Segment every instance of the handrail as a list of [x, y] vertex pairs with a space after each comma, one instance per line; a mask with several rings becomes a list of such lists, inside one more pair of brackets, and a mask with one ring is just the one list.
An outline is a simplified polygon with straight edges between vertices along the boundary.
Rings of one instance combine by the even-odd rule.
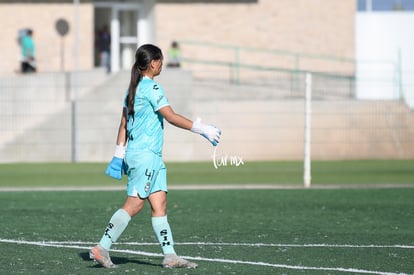
[[[365, 75], [362, 75], [359, 66], [381, 64], [385, 64], [394, 70], [389, 76], [393, 85], [398, 90], [401, 100], [403, 97], [403, 90], [401, 62], [401, 54], [399, 51], [397, 60], [368, 60], [319, 54], [315, 54], [299, 52], [294, 52], [286, 50], [260, 48], [212, 42], [188, 40], [178, 40], [178, 43], [185, 47], [192, 46], [201, 47], [205, 47], [218, 50], [221, 49], [233, 51], [233, 55], [225, 60], [218, 54], [215, 58], [213, 54], [210, 60], [201, 59], [196, 56], [185, 56], [186, 52], [183, 52], [184, 56], [183, 61], [188, 63], [210, 65], [228, 67], [231, 73], [230, 80], [237, 84], [241, 83], [240, 82], [241, 69], [246, 69], [260, 71], [271, 71], [291, 73], [294, 77], [293, 82], [299, 81], [297, 75], [309, 72], [315, 75], [347, 79], [358, 82], [367, 80]], [[240, 59], [249, 59], [249, 55], [242, 55], [243, 52], [263, 53], [271, 55], [279, 56], [282, 61], [283, 66], [267, 66], [252, 64], [247, 64], [253, 62]], [[369, 81], [381, 82], [390, 80], [380, 77], [374, 80], [369, 79]], [[286, 64], [292, 66], [284, 66]], [[304, 63], [305, 59], [308, 62]]]
[[329, 55], [313, 54], [297, 52], [287, 51], [289, 50], [269, 49], [262, 48], [243, 46], [236, 45], [208, 42], [197, 41], [191, 40], [180, 40], [179, 43], [181, 44], [185, 44], [201, 46], [228, 49], [241, 50], [259, 52], [263, 52], [278, 55], [288, 55], [296, 57], [304, 57], [308, 58], [317, 59], [334, 60], [340, 62], [346, 62], [354, 64], [356, 60], [352, 58], [333, 56]]
[[[300, 64], [303, 59], [311, 59], [329, 61], [333, 62], [346, 63], [354, 68], [356, 63], [355, 59], [342, 57], [294, 52], [284, 50], [260, 48], [218, 43], [201, 41], [187, 40], [179, 40], [178, 43], [182, 45], [190, 45], [199, 47], [203, 47], [219, 49], [225, 49], [233, 51], [233, 56], [232, 61], [209, 60], [185, 57], [184, 56], [183, 61], [189, 63], [209, 65], [224, 66], [234, 69], [234, 83], [240, 83], [240, 69], [247, 69], [272, 71], [287, 72], [298, 74], [308, 72], [315, 74], [327, 76], [344, 77], [350, 78], [354, 77], [354, 70], [348, 74], [334, 73], [326, 71], [307, 70], [302, 68]], [[279, 67], [277, 66], [267, 66], [248, 64], [240, 60], [241, 52], [247, 52], [264, 53], [292, 58], [293, 69]]]
[[261, 71], [270, 71], [290, 73], [295, 73], [302, 74], [311, 73], [315, 75], [327, 77], [341, 78], [348, 79], [353, 79], [356, 77], [353, 75], [349, 75], [337, 73], [324, 72], [320, 71], [305, 70], [297, 69], [292, 69], [273, 66], [268, 66], [254, 65], [241, 63], [237, 63], [221, 61], [215, 61], [199, 59], [183, 58], [182, 61], [189, 63], [196, 63], [200, 64], [220, 66], [231, 67], [238, 67], [247, 69], [251, 69]]

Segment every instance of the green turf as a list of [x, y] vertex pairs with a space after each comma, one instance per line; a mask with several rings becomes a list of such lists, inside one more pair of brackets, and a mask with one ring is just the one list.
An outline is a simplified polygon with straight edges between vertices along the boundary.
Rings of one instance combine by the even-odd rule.
[[[242, 261], [238, 263], [198, 260], [200, 267], [196, 270], [166, 270], [159, 267], [161, 257], [136, 255], [129, 253], [112, 252], [113, 261], [121, 266], [116, 270], [103, 270], [87, 259], [87, 249], [46, 247], [30, 244], [19, 244], [0, 242], [0, 274], [224, 274], [364, 274], [364, 272], [342, 272], [340, 268], [379, 272], [370, 274], [399, 273], [412, 274], [414, 270], [414, 188], [396, 189], [288, 190], [238, 190], [182, 191], [174, 190], [169, 193], [169, 218], [174, 234], [177, 252], [185, 256]], [[68, 242], [72, 241], [89, 242], [81, 246], [88, 247], [99, 239], [111, 215], [123, 202], [125, 195], [123, 191], [82, 192], [0, 192], [1, 224], [0, 238], [4, 240], [47, 241]], [[155, 253], [161, 253], [157, 245], [128, 245], [124, 242], [155, 242], [151, 227], [148, 204], [141, 214], [133, 219], [119, 241], [113, 248]], [[346, 247], [304, 247], [303, 244], [354, 245]], [[353, 247], [363, 245], [405, 245], [411, 248], [383, 247]], [[267, 266], [259, 263], [290, 266], [298, 269]], [[285, 244], [280, 246], [259, 246], [259, 244]], [[305, 269], [316, 266], [315, 270]], [[181, 245], [183, 241], [191, 244]]]
[[[414, 270], [413, 258], [414, 234], [414, 189], [389, 189], [295, 190], [240, 190], [182, 191], [174, 190], [169, 193], [169, 215], [177, 243], [189, 241], [190, 245], [177, 245], [179, 254], [196, 257], [242, 261], [238, 263], [199, 260], [200, 266], [199, 270], [164, 270], [159, 265], [161, 258], [118, 252], [113, 254], [113, 260], [122, 265], [119, 270], [103, 270], [87, 259], [87, 249], [72, 248], [40, 247], [36, 245], [0, 242], [0, 274], [123, 274], [128, 273], [151, 274], [344, 274], [339, 268], [373, 271], [413, 274]], [[0, 238], [4, 240], [97, 242], [110, 216], [123, 202], [125, 191], [107, 192], [32, 192], [0, 192], [0, 206], [2, 210], [2, 227]], [[245, 161], [245, 165], [214, 168], [212, 163], [167, 163], [169, 186], [179, 184], [285, 184], [302, 186], [303, 163], [294, 161], [258, 162]], [[36, 164], [0, 164], [0, 187], [111, 186], [124, 186], [127, 180], [117, 181], [103, 175], [106, 163], [84, 163], [76, 164], [56, 163]], [[414, 160], [372, 160], [368, 161], [312, 161], [312, 183], [321, 185], [328, 184], [347, 186], [381, 184], [414, 184]], [[114, 248], [157, 253], [161, 252], [157, 245], [143, 246], [128, 245], [124, 242], [154, 242], [147, 207], [142, 214], [133, 220], [120, 241]], [[405, 245], [410, 248], [381, 247], [303, 247], [302, 244]], [[300, 268], [298, 269], [252, 264], [259, 262]], [[272, 244], [292, 244], [300, 246], [258, 246], [257, 243]], [[197, 242], [212, 242], [204, 245]], [[241, 246], [242, 242], [251, 246]]]
[[[167, 163], [169, 184], [249, 184], [254, 183], [303, 185], [303, 163], [298, 161], [249, 162], [245, 161], [245, 165], [221, 167], [215, 170], [213, 163], [207, 162], [173, 163]], [[107, 163], [80, 163], [76, 164], [64, 163], [45, 163], [31, 164], [0, 164], [0, 187], [39, 186], [94, 186], [125, 185], [126, 179], [120, 182], [107, 177], [103, 174]], [[362, 161], [312, 161], [312, 184], [414, 184], [414, 160], [366, 160]]]

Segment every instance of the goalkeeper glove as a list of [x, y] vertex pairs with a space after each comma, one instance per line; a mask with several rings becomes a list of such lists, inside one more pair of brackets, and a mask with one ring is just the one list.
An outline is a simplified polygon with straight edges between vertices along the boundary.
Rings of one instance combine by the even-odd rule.
[[124, 158], [125, 154], [126, 147], [121, 144], [120, 145], [116, 145], [115, 152], [113, 157], [111, 161], [107, 167], [105, 171], [105, 174], [113, 178], [120, 180], [122, 179], [122, 172], [126, 173], [126, 169], [123, 158]]
[[201, 135], [209, 141], [213, 146], [217, 146], [219, 142], [221, 135], [221, 130], [214, 126], [201, 123], [201, 119], [197, 117], [197, 120], [193, 122], [193, 124], [191, 130], [192, 132], [197, 133]]

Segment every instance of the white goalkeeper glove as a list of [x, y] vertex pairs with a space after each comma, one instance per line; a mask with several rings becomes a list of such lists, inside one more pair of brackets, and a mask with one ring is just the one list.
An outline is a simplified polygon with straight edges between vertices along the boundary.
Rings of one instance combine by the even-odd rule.
[[201, 123], [201, 119], [197, 117], [197, 120], [193, 122], [193, 124], [191, 130], [192, 132], [197, 133], [201, 135], [209, 141], [213, 146], [217, 146], [220, 140], [221, 134], [221, 130], [214, 126]]

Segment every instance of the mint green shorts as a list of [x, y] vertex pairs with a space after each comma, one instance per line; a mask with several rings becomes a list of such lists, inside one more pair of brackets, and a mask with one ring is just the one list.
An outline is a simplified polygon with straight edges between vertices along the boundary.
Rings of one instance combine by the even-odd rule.
[[161, 157], [151, 152], [141, 151], [139, 152], [127, 152], [125, 159], [127, 167], [128, 182], [127, 185], [127, 192], [128, 196], [137, 197], [139, 196], [142, 199], [146, 199], [151, 194], [160, 191], [168, 192], [166, 176], [166, 167]]

